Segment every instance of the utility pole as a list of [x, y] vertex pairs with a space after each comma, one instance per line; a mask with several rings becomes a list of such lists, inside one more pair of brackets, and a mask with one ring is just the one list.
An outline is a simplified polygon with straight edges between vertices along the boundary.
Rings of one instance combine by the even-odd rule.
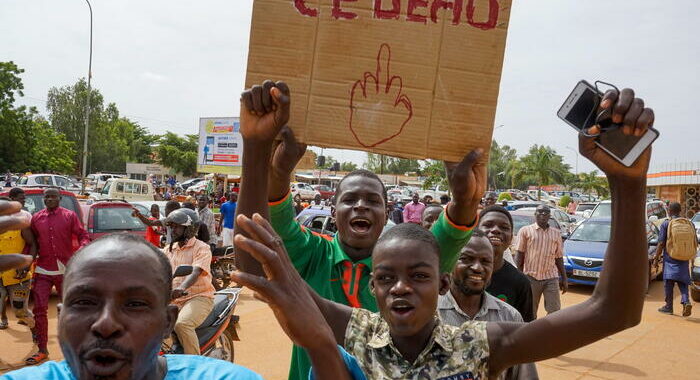
[[85, 115], [84, 143], [83, 145], [82, 170], [82, 188], [81, 193], [84, 194], [85, 192], [87, 169], [88, 141], [90, 108], [91, 86], [91, 75], [92, 53], [93, 37], [92, 39], [93, 19], [93, 15], [91, 5], [89, 1], [85, 0], [88, 5], [90, 14], [90, 33], [89, 56], [89, 66], [87, 82], [87, 97]]
[[578, 168], [579, 154], [578, 150], [573, 149], [572, 147], [566, 146], [566, 148], [573, 151], [576, 155], [575, 173], [578, 178]]
[[384, 172], [385, 156], [382, 154], [380, 154], [380, 174], [384, 174]]

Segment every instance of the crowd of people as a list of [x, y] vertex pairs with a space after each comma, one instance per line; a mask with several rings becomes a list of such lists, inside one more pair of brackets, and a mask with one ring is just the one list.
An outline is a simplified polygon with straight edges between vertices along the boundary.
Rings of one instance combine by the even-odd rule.
[[[294, 343], [289, 379], [378, 379], [397, 378], [537, 379], [535, 362], [560, 355], [640, 323], [647, 283], [647, 250], [644, 214], [645, 197], [644, 184], [650, 158], [650, 148], [630, 167], [625, 167], [595, 145], [592, 137], [580, 136], [580, 153], [606, 173], [612, 191], [612, 230], [605, 267], [590, 299], [562, 310], [559, 293], [567, 290], [560, 234], [549, 227], [550, 207], [538, 206], [533, 225], [522, 228], [512, 252], [514, 222], [508, 210], [489, 199], [482, 205], [486, 184], [486, 164], [479, 149], [468, 153], [461, 162], [445, 162], [451, 197], [440, 204], [421, 202], [417, 195], [400, 210], [390, 205], [385, 186], [377, 175], [367, 170], [352, 171], [339, 182], [331, 205], [338, 233], [332, 239], [303, 228], [294, 220], [300, 206], [290, 196], [289, 178], [304, 149], [287, 126], [291, 92], [285, 83], [266, 81], [242, 94], [241, 129], [244, 145], [241, 191], [219, 207], [223, 216], [215, 223], [206, 194], [182, 205], [168, 202], [163, 220], [156, 207], [149, 217], [134, 213], [154, 231], [148, 241], [122, 235], [109, 235], [89, 244], [77, 217], [59, 206], [60, 193], [48, 188], [43, 199], [47, 207], [25, 223], [19, 220], [26, 217], [13, 202], [0, 202], [0, 219], [0, 230], [11, 224], [36, 260], [33, 317], [24, 304], [15, 308], [18, 318], [34, 328], [39, 350], [28, 365], [46, 360], [46, 290], [55, 285], [62, 299], [58, 334], [65, 360], [7, 373], [7, 379], [67, 378], [246, 379], [259, 378], [254, 372], [232, 364], [199, 357], [194, 329], [211, 310], [213, 292], [209, 270], [213, 234], [236, 246], [238, 269], [231, 278], [269, 304], [286, 334]], [[653, 110], [639, 108], [631, 90], [606, 92], [600, 108], [612, 110], [613, 119], [626, 122], [625, 134], [641, 133], [653, 123]], [[183, 343], [186, 355], [158, 355], [160, 341], [174, 329]], [[12, 254], [1, 265], [18, 267], [16, 278], [24, 273], [27, 262]], [[189, 276], [174, 280], [172, 274], [180, 264], [194, 267]], [[67, 242], [75, 235], [81, 247], [75, 254]], [[536, 317], [541, 297], [548, 315]], [[163, 250], [153, 237], [162, 233], [166, 240]], [[388, 219], [398, 224], [384, 233]], [[685, 279], [673, 277], [680, 285]]]

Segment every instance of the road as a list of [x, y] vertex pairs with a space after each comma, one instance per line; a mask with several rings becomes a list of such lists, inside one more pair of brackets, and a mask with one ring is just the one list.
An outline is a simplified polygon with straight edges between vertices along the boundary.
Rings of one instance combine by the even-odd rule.
[[[670, 316], [661, 314], [656, 311], [663, 303], [663, 283], [654, 281], [646, 300], [641, 325], [557, 358], [538, 363], [540, 378], [544, 380], [575, 379], [651, 379], [668, 378], [676, 380], [700, 378], [697, 365], [700, 361], [700, 305], [694, 312], [694, 316], [683, 318], [677, 315]], [[277, 324], [271, 311], [266, 305], [254, 299], [249, 291], [243, 291], [237, 311], [241, 318], [239, 334], [242, 340], [235, 345], [236, 362], [257, 371], [267, 379], [286, 379], [291, 349], [291, 344]], [[4, 371], [21, 365], [24, 358], [34, 350], [26, 327], [17, 325], [11, 316], [10, 328], [0, 332], [0, 370]], [[50, 311], [50, 351], [52, 359], [61, 359], [61, 354], [56, 339], [56, 298], [54, 297]], [[563, 306], [581, 303], [590, 296], [592, 288], [575, 286], [563, 298]], [[679, 298], [677, 294], [675, 308], [679, 311]], [[545, 315], [542, 308], [539, 315]]]

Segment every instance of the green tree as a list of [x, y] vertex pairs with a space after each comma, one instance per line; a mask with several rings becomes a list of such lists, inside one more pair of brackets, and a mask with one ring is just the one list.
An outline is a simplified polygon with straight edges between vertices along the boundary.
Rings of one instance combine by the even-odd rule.
[[338, 162], [336, 159], [331, 156], [327, 155], [325, 155], [325, 161], [323, 165], [321, 166], [318, 165], [318, 160], [316, 160], [316, 168], [319, 169], [327, 169], [331, 167], [334, 163]]
[[367, 153], [367, 161], [364, 165], [367, 170], [382, 174], [400, 174], [402, 175], [409, 172], [420, 172], [421, 168], [420, 160], [402, 158], [372, 153]]
[[585, 193], [590, 193], [594, 191], [600, 196], [604, 198], [608, 196], [609, 192], [609, 186], [608, 182], [606, 178], [598, 176], [598, 172], [599, 171], [595, 170], [588, 173], [579, 173], [578, 180], [575, 186]]
[[185, 135], [185, 137], [181, 137], [176, 134], [168, 131], [165, 135], [161, 136], [158, 142], [159, 144], [156, 149], [159, 163], [166, 167], [170, 168], [177, 172], [181, 172], [184, 176], [194, 176], [197, 171], [197, 157], [198, 135]]
[[493, 141], [491, 146], [487, 171], [488, 171], [488, 184], [493, 189], [502, 189], [512, 185], [511, 177], [512, 177], [510, 170], [508, 170], [512, 163], [517, 160], [517, 151], [507, 145], [500, 145], [495, 141]]
[[16, 172], [45, 172], [49, 171], [65, 173], [72, 172], [74, 167], [72, 143], [66, 140], [64, 135], [51, 129], [46, 121], [38, 116], [36, 109], [23, 106], [15, 107], [15, 96], [22, 96], [23, 85], [19, 75], [25, 72], [12, 62], [0, 62], [0, 152], [0, 169]]
[[520, 166], [517, 171], [512, 171], [512, 173], [517, 179], [521, 179], [527, 176], [536, 179], [538, 190], [538, 199], [540, 199], [541, 186], [552, 184], [552, 181], [561, 181], [565, 175], [570, 170], [570, 166], [563, 163], [563, 157], [557, 154], [552, 148], [545, 146], [533, 145], [530, 149], [527, 155], [523, 156], [520, 160]]
[[444, 188], [449, 188], [446, 171], [443, 162], [438, 160], [428, 160], [425, 167], [422, 169], [422, 173], [425, 178], [423, 185], [423, 188], [426, 189], [432, 188], [439, 185]]
[[355, 163], [349, 162], [343, 162], [340, 166], [341, 171], [345, 171], [350, 172], [358, 169], [358, 167]]

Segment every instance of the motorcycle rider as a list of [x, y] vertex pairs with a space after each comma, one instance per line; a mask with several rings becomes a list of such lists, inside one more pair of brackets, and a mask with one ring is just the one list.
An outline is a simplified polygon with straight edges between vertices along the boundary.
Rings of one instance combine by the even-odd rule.
[[188, 277], [173, 278], [171, 298], [173, 299], [172, 303], [180, 309], [174, 328], [185, 354], [200, 355], [200, 346], [195, 330], [206, 318], [212, 310], [215, 290], [212, 284], [210, 265], [212, 257], [210, 246], [196, 237], [199, 228], [200, 220], [196, 212], [187, 208], [181, 208], [170, 213], [165, 220], [165, 224], [171, 227], [171, 243], [166, 246], [163, 251], [171, 264], [173, 273], [178, 266], [189, 265], [193, 267], [192, 273]]

